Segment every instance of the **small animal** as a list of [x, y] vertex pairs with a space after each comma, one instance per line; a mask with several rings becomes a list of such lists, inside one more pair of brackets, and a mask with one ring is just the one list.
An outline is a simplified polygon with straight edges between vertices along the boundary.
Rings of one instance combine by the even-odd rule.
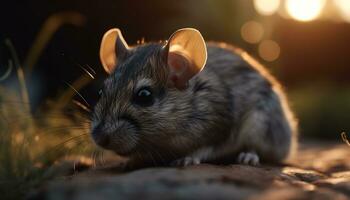
[[128, 158], [129, 163], [150, 164], [154, 165], [169, 164], [179, 166], [184, 166], [225, 159], [242, 164], [257, 165], [261, 162], [278, 163], [286, 159], [296, 145], [297, 131], [297, 125], [280, 85], [261, 65], [250, 57], [246, 52], [224, 43], [205, 42], [200, 32], [192, 28], [186, 28], [175, 31], [166, 42], [154, 43], [145, 43], [130, 47], [126, 43], [119, 29], [114, 28], [105, 33], [102, 39], [100, 50], [100, 59], [105, 70], [110, 75], [105, 79], [99, 100], [93, 110], [91, 133], [92, 137], [96, 144], [107, 150], [111, 150], [120, 155]]

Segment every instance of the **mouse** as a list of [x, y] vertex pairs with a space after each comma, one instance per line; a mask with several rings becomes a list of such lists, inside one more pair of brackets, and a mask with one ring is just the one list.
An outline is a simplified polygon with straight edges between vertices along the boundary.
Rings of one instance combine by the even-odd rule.
[[103, 35], [100, 47], [100, 60], [104, 69], [108, 75], [103, 84], [99, 99], [92, 112], [91, 123], [91, 135], [94, 142], [100, 147], [114, 152], [118, 155], [128, 159], [127, 163], [180, 166], [195, 165], [219, 160], [224, 158], [233, 163], [256, 166], [262, 163], [281, 163], [293, 154], [297, 144], [297, 121], [288, 103], [287, 98], [280, 83], [258, 62], [241, 49], [222, 42], [206, 42], [200, 32], [193, 28], [183, 28], [175, 31], [165, 42], [149, 42], [129, 47], [119, 28], [112, 28]]

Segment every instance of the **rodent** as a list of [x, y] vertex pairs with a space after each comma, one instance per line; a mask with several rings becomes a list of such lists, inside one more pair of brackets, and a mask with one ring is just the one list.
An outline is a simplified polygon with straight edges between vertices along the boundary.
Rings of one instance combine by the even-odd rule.
[[265, 162], [279, 163], [286, 159], [296, 147], [297, 133], [297, 123], [279, 83], [260, 64], [250, 57], [244, 51], [224, 43], [206, 43], [198, 30], [191, 28], [180, 29], [174, 32], [167, 41], [158, 43], [146, 43], [131, 47], [127, 45], [119, 29], [114, 28], [105, 33], [102, 40], [100, 50], [100, 58], [105, 71], [110, 75], [105, 80], [100, 98], [93, 111], [91, 130], [92, 137], [97, 145], [128, 158], [130, 163], [170, 164], [183, 166], [214, 161], [224, 157], [241, 164], [258, 165]]

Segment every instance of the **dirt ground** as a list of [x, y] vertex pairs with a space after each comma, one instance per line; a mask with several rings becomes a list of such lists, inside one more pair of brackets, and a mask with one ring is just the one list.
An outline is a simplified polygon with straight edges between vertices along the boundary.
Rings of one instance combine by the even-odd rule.
[[115, 172], [110, 170], [92, 169], [66, 177], [53, 180], [31, 195], [29, 199], [47, 199], [51, 200], [62, 199], [86, 200], [103, 199], [224, 199], [250, 199], [254, 200], [289, 199], [350, 199], [350, 147], [343, 143], [308, 142], [301, 145], [298, 152], [293, 159], [283, 166], [272, 166], [264, 165], [257, 167], [239, 165], [235, 164], [223, 166], [204, 164], [181, 168], [152, 168], [142, 169], [125, 173]]

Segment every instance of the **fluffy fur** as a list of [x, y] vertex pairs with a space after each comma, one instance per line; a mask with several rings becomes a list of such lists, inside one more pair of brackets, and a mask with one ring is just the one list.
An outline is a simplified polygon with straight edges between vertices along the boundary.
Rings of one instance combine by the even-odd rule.
[[[181, 90], [168, 86], [168, 80], [169, 70], [161, 52], [163, 44], [148, 43], [132, 48], [126, 56], [119, 60], [115, 71], [105, 80], [103, 93], [94, 110], [92, 122], [92, 135], [97, 144], [105, 148], [127, 157], [132, 161], [157, 165], [173, 163], [179, 165], [197, 164], [227, 158], [233, 162], [237, 161], [241, 163], [256, 165], [260, 162], [280, 162], [287, 158], [295, 145], [297, 126], [280, 85], [266, 70], [244, 52], [226, 44], [212, 43], [207, 43], [208, 57], [205, 68], [191, 79], [187, 89]], [[133, 103], [132, 98], [135, 92], [142, 86], [152, 87], [155, 95], [155, 103], [149, 107], [141, 107]]]

